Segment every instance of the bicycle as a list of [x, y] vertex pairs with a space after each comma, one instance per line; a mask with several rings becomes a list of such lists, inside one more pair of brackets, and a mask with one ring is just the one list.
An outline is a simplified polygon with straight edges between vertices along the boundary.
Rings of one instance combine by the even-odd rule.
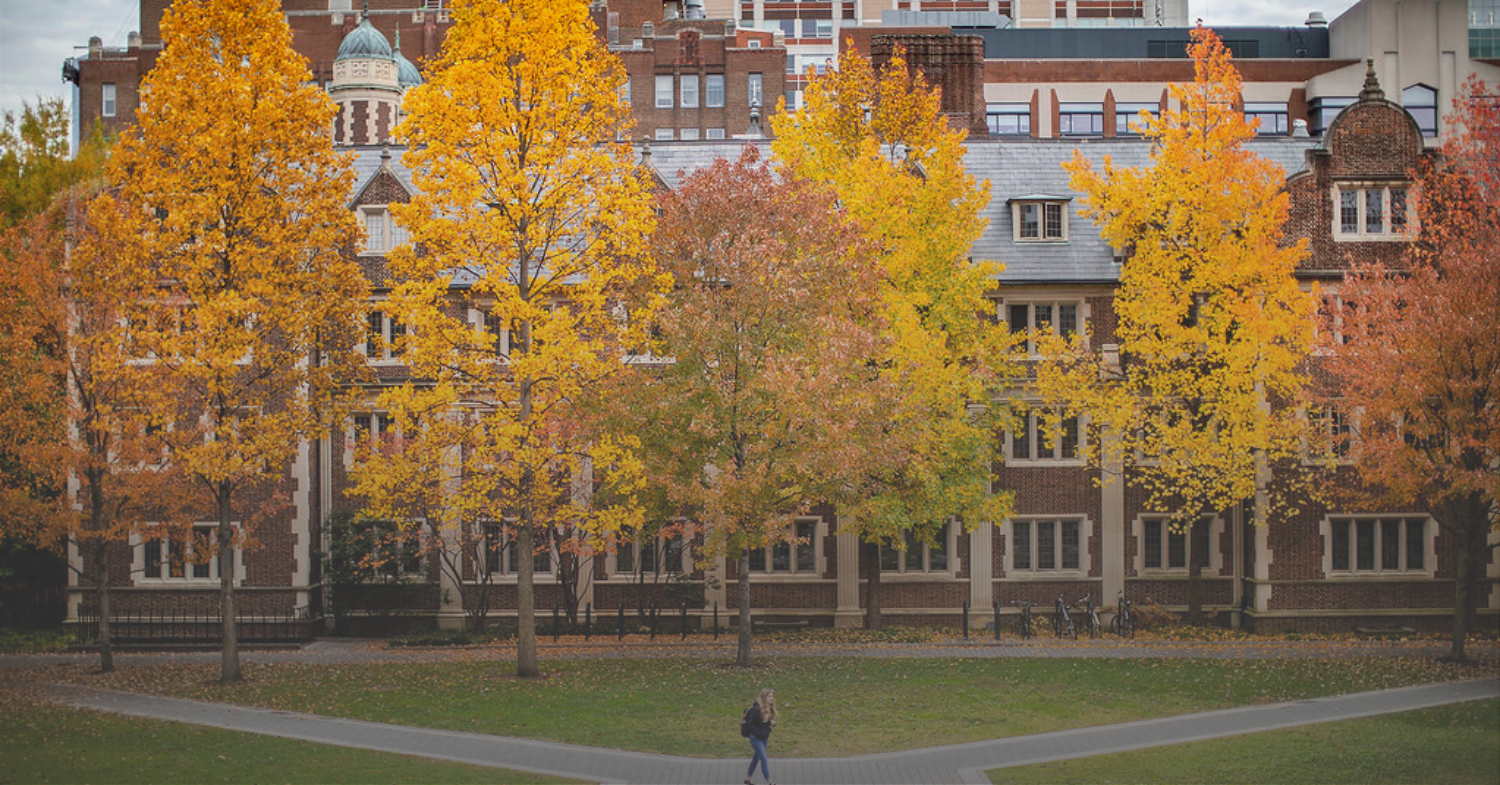
[[1090, 593], [1077, 604], [1083, 607], [1083, 612], [1080, 616], [1080, 622], [1085, 633], [1091, 638], [1098, 638], [1101, 633], [1101, 625]]
[[1134, 619], [1130, 609], [1131, 603], [1123, 597], [1123, 590], [1119, 595], [1117, 612], [1112, 622], [1112, 632], [1119, 636], [1129, 638], [1134, 638]]
[[1074, 622], [1061, 595], [1054, 601], [1054, 614], [1052, 622], [1054, 636], [1058, 638], [1068, 637], [1076, 641], [1077, 635], [1077, 630]]
[[1012, 601], [1012, 605], [1021, 606], [1021, 615], [1017, 622], [1017, 635], [1023, 639], [1028, 640], [1032, 637], [1033, 632], [1032, 621], [1032, 608], [1036, 603], [1029, 601]]

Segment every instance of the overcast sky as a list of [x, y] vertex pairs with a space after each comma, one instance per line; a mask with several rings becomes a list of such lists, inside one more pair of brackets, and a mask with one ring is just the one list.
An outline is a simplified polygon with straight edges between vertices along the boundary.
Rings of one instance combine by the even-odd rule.
[[[63, 59], [78, 53], [92, 35], [101, 37], [106, 47], [123, 47], [128, 33], [138, 28], [138, 0], [0, 0], [0, 111], [19, 111], [23, 100], [35, 102], [37, 95], [70, 96], [60, 76]], [[1268, 25], [1301, 25], [1311, 10], [1320, 10], [1331, 20], [1353, 4], [1354, 0], [1190, 0], [1190, 18], [1199, 18], [1211, 26]]]

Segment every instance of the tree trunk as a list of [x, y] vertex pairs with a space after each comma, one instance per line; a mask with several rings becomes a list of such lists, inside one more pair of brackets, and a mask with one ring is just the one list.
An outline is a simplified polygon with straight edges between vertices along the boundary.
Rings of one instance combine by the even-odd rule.
[[532, 678], [540, 676], [535, 622], [534, 559], [534, 528], [531, 518], [531, 511], [523, 512], [521, 523], [518, 527], [516, 552], [518, 581], [517, 588], [518, 616], [517, 647], [517, 675], [524, 678]]
[[234, 545], [230, 519], [231, 513], [231, 490], [221, 483], [218, 496], [219, 505], [218, 548], [217, 558], [220, 572], [222, 629], [221, 681], [226, 683], [242, 681], [243, 677], [240, 665], [237, 632], [235, 595], [233, 582], [234, 574]]
[[93, 532], [100, 535], [94, 550], [97, 599], [97, 608], [99, 620], [100, 671], [106, 673], [114, 671], [111, 630], [109, 620], [111, 601], [110, 586], [112, 580], [109, 541], [103, 535], [107, 528], [106, 514], [103, 492], [103, 474], [96, 470], [89, 470], [87, 474], [89, 485], [90, 507], [90, 525]]
[[1457, 540], [1454, 617], [1451, 647], [1448, 659], [1457, 662], [1467, 662], [1466, 643], [1472, 617], [1470, 610], [1475, 601], [1475, 577], [1474, 571], [1476, 551], [1487, 547], [1484, 541], [1488, 526], [1479, 494], [1473, 494], [1449, 505], [1449, 519]]
[[861, 546], [864, 551], [866, 566], [866, 603], [865, 628], [871, 630], [881, 630], [883, 626], [881, 607], [881, 576], [880, 547], [878, 543], [865, 543]]
[[747, 550], [741, 549], [738, 562], [739, 606], [739, 623], [736, 665], [740, 667], [749, 667], [751, 663], [752, 630], [750, 577], [749, 572], [749, 555]]
[[1203, 598], [1202, 565], [1199, 558], [1198, 537], [1207, 535], [1205, 527], [1201, 526], [1199, 521], [1195, 520], [1188, 525], [1186, 537], [1188, 568], [1188, 579], [1187, 583], [1188, 605], [1187, 622], [1192, 625], [1201, 625], [1203, 621]]
[[110, 584], [112, 579], [108, 542], [101, 541], [96, 553], [97, 597], [97, 608], [99, 616], [98, 638], [100, 651], [100, 672], [109, 673], [114, 671], [111, 632], [109, 620], [111, 604]]

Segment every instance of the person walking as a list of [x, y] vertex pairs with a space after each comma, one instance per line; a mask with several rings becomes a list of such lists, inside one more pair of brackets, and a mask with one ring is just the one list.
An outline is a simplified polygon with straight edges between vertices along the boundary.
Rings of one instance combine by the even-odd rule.
[[762, 689], [755, 701], [746, 711], [742, 719], [742, 735], [749, 739], [753, 753], [743, 785], [754, 785], [752, 779], [758, 762], [768, 785], [772, 785], [766, 749], [770, 734], [777, 721], [777, 716], [774, 698], [774, 691], [770, 689]]

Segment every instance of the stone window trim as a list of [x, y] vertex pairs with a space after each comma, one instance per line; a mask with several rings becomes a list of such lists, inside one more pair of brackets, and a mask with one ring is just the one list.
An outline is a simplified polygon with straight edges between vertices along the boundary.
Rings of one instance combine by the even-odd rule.
[[496, 304], [490, 301], [469, 306], [468, 311], [468, 323], [478, 336], [486, 336], [493, 341], [497, 358], [502, 362], [508, 362], [510, 354], [510, 329], [503, 316], [494, 314]]
[[[675, 574], [693, 575], [694, 567], [692, 538], [681, 531], [674, 537], [668, 538], [658, 533], [650, 539], [656, 550], [654, 559], [659, 561], [666, 555], [668, 542], [677, 542], [680, 555], [680, 571], [667, 569], [662, 565], [645, 572], [648, 582], [658, 576], [663, 579]], [[639, 557], [642, 553], [641, 546], [644, 542], [639, 532], [631, 535], [616, 535], [617, 544], [627, 540], [636, 547], [632, 554], [636, 557], [636, 562], [630, 570], [622, 570], [620, 566], [621, 559], [618, 546], [604, 557], [606, 580], [634, 582], [644, 573]]]
[[[1392, 513], [1382, 513], [1325, 515], [1319, 521], [1319, 533], [1323, 543], [1322, 573], [1327, 580], [1355, 582], [1377, 580], [1429, 580], [1435, 577], [1438, 528], [1428, 514], [1412, 512]], [[1359, 568], [1358, 524], [1363, 521], [1374, 521], [1372, 568]], [[1394, 569], [1384, 563], [1389, 543], [1382, 538], [1381, 532], [1387, 522], [1395, 522], [1399, 528]], [[1339, 526], [1346, 527], [1348, 569], [1335, 569], [1335, 529]], [[1415, 525], [1421, 527], [1416, 536], [1422, 547], [1419, 567], [1408, 567], [1412, 542], [1407, 539]]]
[[378, 299], [371, 303], [371, 308], [367, 314], [366, 337], [358, 346], [358, 350], [365, 355], [367, 362], [373, 365], [398, 365], [402, 363], [402, 351], [396, 344], [406, 333], [406, 326], [384, 309], [385, 301]]
[[385, 256], [396, 248], [409, 242], [409, 231], [397, 223], [387, 204], [360, 205], [357, 209], [359, 222], [366, 236], [360, 250], [360, 256]]
[[[957, 549], [963, 534], [961, 524], [956, 520], [950, 520], [944, 527], [941, 535], [947, 566], [936, 570], [931, 567], [931, 546], [919, 541], [908, 541], [906, 551], [901, 551], [886, 545], [880, 545], [882, 558], [881, 581], [898, 583], [911, 582], [951, 581], [959, 580], [958, 574], [962, 569]], [[893, 554], [895, 558], [896, 569], [889, 569], [884, 564]]]
[[1339, 181], [1330, 186], [1331, 220], [1330, 231], [1334, 242], [1407, 242], [1416, 238], [1418, 231], [1413, 184], [1404, 180], [1386, 181]]
[[[173, 549], [166, 537], [153, 535], [143, 531], [130, 534], [128, 541], [131, 551], [131, 575], [136, 586], [180, 587], [185, 586], [215, 587], [220, 585], [219, 560], [217, 555], [200, 565], [184, 562], [181, 576], [173, 576], [169, 568]], [[233, 556], [233, 585], [240, 586], [246, 581], [242, 550], [236, 549]], [[218, 522], [196, 521], [192, 526], [195, 536], [217, 537]], [[157, 560], [155, 574], [149, 574], [147, 560], [148, 550], [155, 550]], [[191, 554], [191, 543], [178, 543], [174, 542]], [[231, 521], [231, 526], [237, 530], [241, 527], [240, 521]], [[147, 543], [158, 545], [156, 549], [149, 548]]]
[[[476, 524], [481, 530], [476, 542], [475, 565], [480, 570], [490, 570], [489, 583], [496, 585], [514, 585], [520, 581], [513, 562], [514, 553], [509, 536], [503, 531], [499, 532], [500, 540], [499, 551], [494, 555], [499, 561], [499, 571], [493, 570], [489, 550], [494, 531], [500, 530], [501, 522], [494, 520], [480, 520]], [[545, 572], [533, 568], [533, 582], [538, 585], [559, 583], [559, 577], [557, 549], [550, 536], [543, 529], [537, 529], [533, 536], [534, 543], [546, 541], [550, 568]], [[506, 520], [505, 525], [515, 524], [513, 520]], [[533, 557], [540, 560], [540, 554]]]
[[384, 410], [373, 408], [353, 412], [346, 417], [344, 432], [343, 467], [347, 471], [354, 467], [356, 447], [362, 441], [368, 439], [398, 438], [401, 433], [393, 415]]
[[[784, 542], [774, 543], [763, 549], [758, 549], [763, 555], [763, 568], [756, 568], [753, 551], [750, 572], [753, 582], [805, 582], [811, 579], [820, 579], [827, 573], [827, 556], [823, 545], [829, 531], [829, 522], [823, 516], [797, 516], [791, 525], [813, 523], [813, 532], [807, 543], [788, 544]], [[776, 551], [783, 546], [788, 547], [789, 570], [774, 570]], [[811, 569], [799, 566], [799, 558], [804, 548], [812, 548]]]
[[[1081, 467], [1087, 464], [1086, 455], [1088, 424], [1086, 416], [1079, 415], [1063, 418], [1052, 441], [1048, 441], [1045, 423], [1051, 411], [1039, 402], [1028, 402], [1030, 409], [1020, 415], [1019, 428], [1025, 429], [1025, 440], [1017, 430], [1008, 429], [1004, 431], [1002, 450], [1005, 466], [1010, 467], [1038, 466], [1057, 467]], [[1072, 445], [1067, 443], [1069, 435], [1073, 437]]]
[[[1184, 550], [1184, 564], [1180, 567], [1168, 566], [1168, 542], [1172, 534], [1165, 520], [1168, 516], [1158, 513], [1148, 513], [1135, 516], [1130, 522], [1130, 535], [1136, 545], [1133, 564], [1136, 577], [1187, 577], [1189, 573], [1187, 553]], [[1221, 545], [1227, 535], [1227, 521], [1222, 515], [1203, 515], [1199, 521], [1209, 523], [1207, 550], [1209, 563], [1201, 565], [1201, 576], [1206, 577], [1219, 577], [1225, 575], [1225, 565]], [[1153, 521], [1162, 521], [1162, 567], [1146, 568], [1145, 563], [1145, 542], [1146, 522]], [[1191, 542], [1184, 539], [1184, 548], [1191, 548]]]
[[1016, 243], [1069, 243], [1069, 218], [1071, 197], [1036, 194], [1008, 199], [1012, 220], [1012, 241]]
[[1306, 466], [1326, 465], [1328, 457], [1333, 457], [1333, 464], [1340, 466], [1353, 465], [1358, 457], [1360, 446], [1359, 435], [1362, 411], [1350, 409], [1344, 401], [1340, 400], [1319, 405], [1304, 407], [1301, 414], [1308, 424], [1308, 433], [1318, 429], [1326, 443], [1313, 444], [1304, 437], [1302, 464]]
[[[1087, 514], [1075, 513], [1054, 515], [1015, 515], [1007, 519], [1001, 529], [1005, 539], [1004, 574], [1007, 579], [1022, 581], [1048, 581], [1088, 579], [1093, 567], [1089, 544], [1095, 529], [1095, 522]], [[1038, 553], [1034, 544], [1039, 534], [1037, 523], [1054, 522], [1054, 540], [1057, 569], [1038, 568]], [[1063, 523], [1077, 523], [1079, 531], [1079, 562], [1077, 568], [1062, 568], [1062, 549]], [[1015, 522], [1030, 523], [1029, 533], [1032, 540], [1030, 568], [1017, 568], [1015, 564], [1017, 551]]]
[[[1085, 297], [1062, 294], [1054, 295], [1040, 293], [1029, 297], [1005, 297], [997, 302], [997, 317], [1006, 324], [1012, 333], [1024, 330], [1044, 329], [1056, 336], [1061, 330], [1063, 335], [1082, 336], [1087, 347], [1089, 338], [1088, 327], [1091, 317], [1091, 309]], [[1026, 356], [1033, 359], [1040, 359], [1033, 341], [1027, 340]], [[1024, 325], [1019, 323], [1020, 313], [1024, 307], [1027, 321]], [[1071, 328], [1067, 322], [1069, 313], [1073, 321]]]

